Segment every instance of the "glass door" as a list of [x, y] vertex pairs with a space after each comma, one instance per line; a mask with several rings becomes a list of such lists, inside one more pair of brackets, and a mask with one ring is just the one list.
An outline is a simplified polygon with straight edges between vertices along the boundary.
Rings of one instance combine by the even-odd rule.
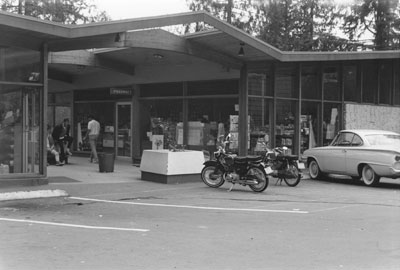
[[37, 89], [27, 88], [23, 92], [22, 128], [23, 130], [23, 155], [22, 153], [23, 161], [23, 172], [27, 173], [31, 173], [38, 172], [39, 160], [39, 95]]
[[40, 136], [39, 127], [39, 119], [40, 115], [39, 106], [39, 90], [35, 88], [15, 86], [2, 86], [0, 90], [0, 108], [5, 108], [4, 113], [0, 113], [0, 174], [19, 173], [39, 173], [39, 166], [40, 162], [39, 153], [39, 141]]
[[131, 142], [132, 132], [131, 125], [132, 127], [131, 118], [132, 110], [132, 106], [130, 102], [118, 102], [116, 105], [116, 125], [117, 129], [115, 135], [116, 133], [116, 156], [129, 157], [131, 156], [131, 151], [132, 147]]

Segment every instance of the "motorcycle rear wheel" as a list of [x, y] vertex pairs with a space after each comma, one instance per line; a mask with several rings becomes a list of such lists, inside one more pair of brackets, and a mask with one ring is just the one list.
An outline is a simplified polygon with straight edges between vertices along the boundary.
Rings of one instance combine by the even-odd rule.
[[251, 189], [255, 192], [262, 192], [268, 187], [269, 181], [269, 180], [264, 171], [257, 167], [251, 167], [247, 172], [247, 178], [251, 178], [257, 180], [258, 184], [249, 185], [250, 189]]
[[225, 181], [224, 180], [223, 176], [223, 172], [215, 166], [209, 165], [211, 166], [207, 166], [202, 169], [201, 176], [202, 181], [208, 186], [210, 187], [217, 188], [223, 185]]
[[284, 180], [287, 185], [291, 187], [294, 187], [298, 185], [301, 179], [301, 175], [299, 170], [297, 166], [298, 165], [293, 164], [289, 164], [289, 166], [287, 170], [295, 177], [291, 178], [288, 178], [284, 177]]

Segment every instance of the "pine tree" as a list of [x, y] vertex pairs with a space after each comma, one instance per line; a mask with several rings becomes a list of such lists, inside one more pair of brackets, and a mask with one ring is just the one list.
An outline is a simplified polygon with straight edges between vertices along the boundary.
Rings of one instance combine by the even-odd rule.
[[5, 11], [52, 21], [67, 24], [78, 24], [111, 20], [105, 11], [98, 11], [97, 7], [88, 0], [0, 0], [1, 10]]

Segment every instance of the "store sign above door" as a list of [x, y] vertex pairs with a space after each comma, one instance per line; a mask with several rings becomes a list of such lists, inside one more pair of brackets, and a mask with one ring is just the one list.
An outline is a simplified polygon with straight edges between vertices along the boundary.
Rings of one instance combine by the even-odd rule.
[[132, 96], [132, 89], [122, 88], [110, 88], [110, 95], [117, 96]]

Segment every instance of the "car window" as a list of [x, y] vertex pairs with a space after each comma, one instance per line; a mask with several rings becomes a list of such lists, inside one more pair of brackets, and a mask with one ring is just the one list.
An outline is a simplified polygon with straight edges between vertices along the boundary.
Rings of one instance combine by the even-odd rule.
[[332, 144], [334, 146], [350, 146], [353, 139], [354, 135], [355, 134], [347, 132], [343, 132], [338, 135], [338, 136]]
[[369, 134], [371, 135], [366, 135], [366, 138], [370, 145], [379, 145], [400, 146], [400, 135], [390, 134]]
[[330, 144], [330, 146], [336, 146], [337, 144], [337, 142], [340, 136], [340, 133], [336, 135]]
[[358, 135], [354, 135], [353, 139], [351, 143], [351, 146], [359, 146], [363, 145], [363, 141], [362, 140]]

